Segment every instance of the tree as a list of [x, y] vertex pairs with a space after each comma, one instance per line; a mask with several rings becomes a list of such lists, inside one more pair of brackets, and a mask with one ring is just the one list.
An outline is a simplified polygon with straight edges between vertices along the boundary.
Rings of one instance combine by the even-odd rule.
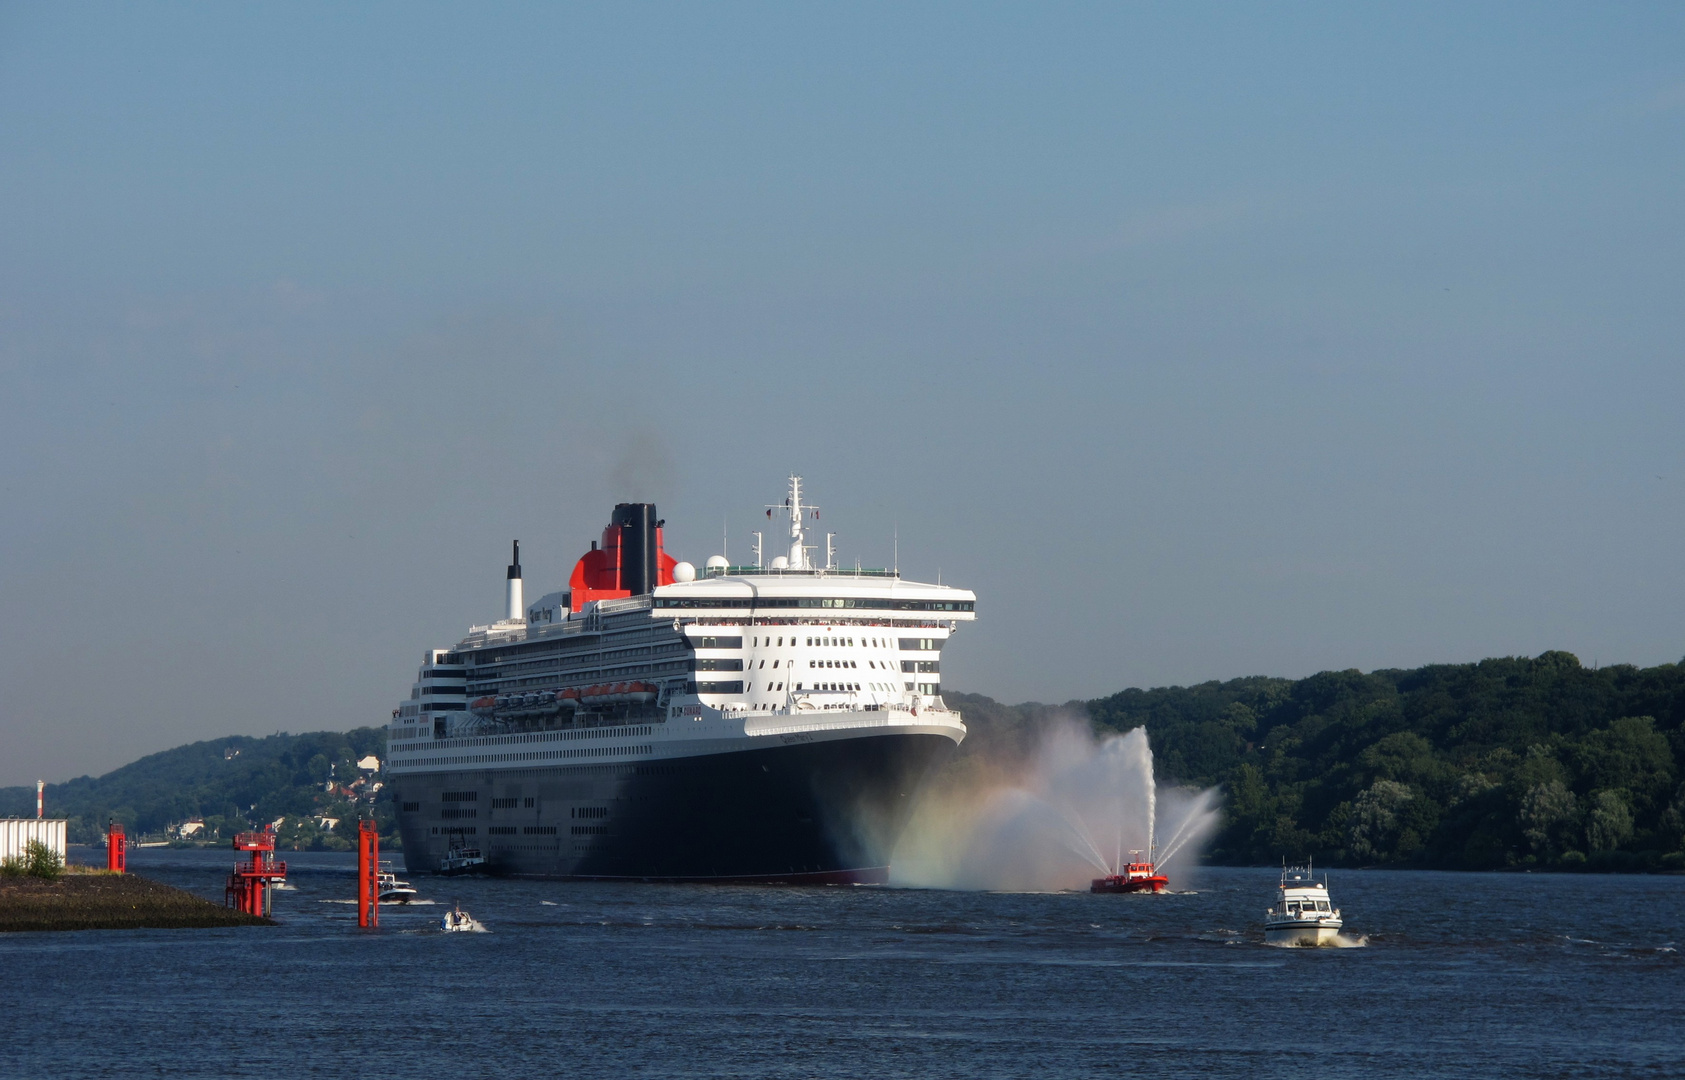
[[1626, 801], [1619, 791], [1605, 790], [1594, 794], [1587, 817], [1586, 834], [1589, 849], [1593, 852], [1613, 851], [1633, 836], [1633, 818]]
[[1578, 808], [1576, 796], [1558, 779], [1530, 787], [1522, 800], [1519, 814], [1523, 827], [1523, 833], [1535, 854], [1543, 858], [1550, 858], [1561, 854], [1578, 816]]
[[1399, 813], [1415, 796], [1409, 785], [1384, 779], [1376, 781], [1353, 802], [1351, 818], [1347, 828], [1347, 848], [1358, 859], [1385, 859], [1393, 854], [1399, 831]]

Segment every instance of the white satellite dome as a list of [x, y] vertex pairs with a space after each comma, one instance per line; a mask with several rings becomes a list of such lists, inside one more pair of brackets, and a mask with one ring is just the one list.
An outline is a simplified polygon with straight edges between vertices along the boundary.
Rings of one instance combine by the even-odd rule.
[[675, 564], [672, 571], [673, 581], [677, 583], [687, 583], [696, 580], [696, 567], [688, 561], [680, 561]]
[[787, 569], [789, 565], [789, 559], [785, 556], [777, 556], [772, 561], [771, 568], [777, 570]]
[[705, 563], [706, 570], [711, 575], [723, 575], [728, 568], [729, 564], [727, 559], [722, 555], [709, 556]]

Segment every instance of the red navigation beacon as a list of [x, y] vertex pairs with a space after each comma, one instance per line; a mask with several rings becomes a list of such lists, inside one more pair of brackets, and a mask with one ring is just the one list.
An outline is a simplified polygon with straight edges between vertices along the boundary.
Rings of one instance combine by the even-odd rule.
[[236, 835], [233, 842], [234, 850], [251, 853], [248, 862], [237, 862], [225, 888], [225, 905], [259, 917], [266, 917], [272, 912], [271, 891], [274, 884], [286, 879], [286, 862], [274, 860], [276, 837], [273, 827], [266, 827], [256, 832], [243, 832]]

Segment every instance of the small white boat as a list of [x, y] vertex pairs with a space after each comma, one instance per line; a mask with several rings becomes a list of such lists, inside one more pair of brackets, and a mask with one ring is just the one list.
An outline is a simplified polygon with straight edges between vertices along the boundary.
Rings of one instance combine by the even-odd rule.
[[469, 914], [461, 909], [459, 905], [453, 905], [452, 909], [444, 914], [440, 923], [440, 930], [446, 932], [486, 932], [486, 927]]
[[439, 875], [458, 875], [485, 871], [487, 861], [478, 848], [452, 848], [441, 858], [437, 871]]
[[378, 875], [378, 903], [407, 903], [416, 898], [418, 893], [408, 882], [397, 880], [394, 872], [380, 871]]
[[1276, 904], [1266, 911], [1265, 942], [1272, 945], [1315, 946], [1333, 943], [1344, 926], [1340, 910], [1332, 906], [1325, 879], [1320, 883], [1314, 880], [1311, 868], [1283, 867]]

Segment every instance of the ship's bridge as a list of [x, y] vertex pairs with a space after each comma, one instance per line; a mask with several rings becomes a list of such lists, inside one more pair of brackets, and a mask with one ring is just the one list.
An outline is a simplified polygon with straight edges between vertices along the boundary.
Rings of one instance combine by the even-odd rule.
[[751, 567], [731, 567], [716, 576], [658, 587], [653, 593], [654, 614], [679, 616], [711, 614], [789, 618], [944, 621], [974, 621], [976, 599], [975, 592], [946, 586], [904, 581], [884, 570], [761, 570]]

